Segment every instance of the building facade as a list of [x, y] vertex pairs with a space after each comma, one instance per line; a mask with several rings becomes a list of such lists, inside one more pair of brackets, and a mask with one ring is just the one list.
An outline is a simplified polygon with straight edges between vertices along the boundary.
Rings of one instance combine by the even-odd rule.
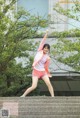
[[21, 6], [22, 7], [26, 10], [27, 10], [32, 14], [34, 14], [42, 16], [43, 18], [47, 18], [48, 15], [50, 19], [49, 27], [48, 25], [48, 27], [50, 32], [57, 31], [61, 31], [68, 30], [74, 28], [76, 28], [80, 26], [80, 23], [72, 19], [68, 18], [65, 16], [58, 13], [53, 9], [58, 2], [64, 9], [72, 8], [70, 7], [72, 7], [74, 3], [73, 4], [73, 0], [34, 0], [34, 3], [33, 0], [26, 0], [22, 1], [24, 0], [20, 0], [17, 2], [17, 6]]

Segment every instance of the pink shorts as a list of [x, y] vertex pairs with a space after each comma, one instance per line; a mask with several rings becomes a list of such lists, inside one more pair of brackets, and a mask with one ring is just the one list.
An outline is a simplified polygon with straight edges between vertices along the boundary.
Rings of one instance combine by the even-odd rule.
[[39, 71], [35, 69], [33, 69], [32, 74], [32, 76], [38, 76], [36, 77], [41, 78], [46, 75], [47, 75], [46, 71]]

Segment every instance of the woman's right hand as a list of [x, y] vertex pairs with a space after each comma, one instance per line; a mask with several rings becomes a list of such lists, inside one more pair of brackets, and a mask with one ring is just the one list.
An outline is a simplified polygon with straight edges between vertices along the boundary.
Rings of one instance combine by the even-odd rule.
[[49, 32], [48, 28], [46, 31], [46, 34], [50, 33]]

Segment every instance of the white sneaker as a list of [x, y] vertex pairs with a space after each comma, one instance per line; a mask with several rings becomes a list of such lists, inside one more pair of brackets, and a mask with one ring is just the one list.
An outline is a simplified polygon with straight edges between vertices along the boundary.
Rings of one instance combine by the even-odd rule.
[[26, 97], [23, 95], [21, 96], [19, 97]]

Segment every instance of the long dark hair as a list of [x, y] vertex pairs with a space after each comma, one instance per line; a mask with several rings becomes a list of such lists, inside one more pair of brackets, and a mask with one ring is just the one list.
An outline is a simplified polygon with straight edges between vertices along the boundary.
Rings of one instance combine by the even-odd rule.
[[43, 48], [43, 50], [46, 46], [49, 50], [50, 53], [50, 45], [48, 44], [44, 44]]

